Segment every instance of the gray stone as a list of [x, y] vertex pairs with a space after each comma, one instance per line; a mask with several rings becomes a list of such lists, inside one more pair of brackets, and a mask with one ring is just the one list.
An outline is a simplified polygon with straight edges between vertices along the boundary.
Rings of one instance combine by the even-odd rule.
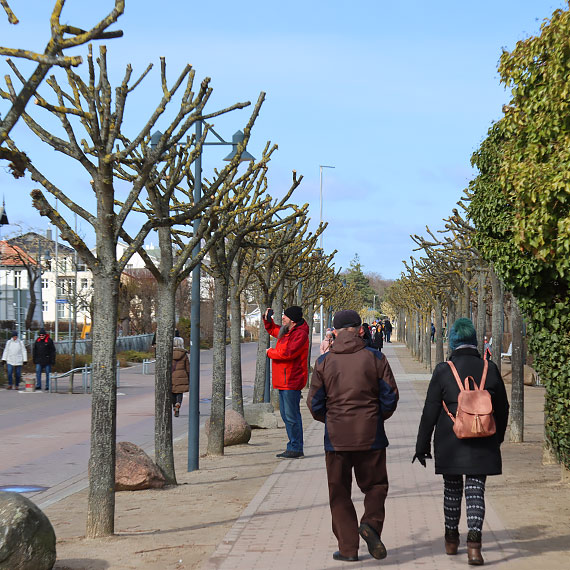
[[278, 420], [271, 403], [256, 403], [244, 406], [244, 413], [245, 419], [249, 425], [253, 428], [273, 429], [278, 427]]
[[[524, 385], [531, 386], [536, 386], [538, 383], [538, 375], [534, 369], [528, 365], [524, 364]], [[501, 371], [503, 379], [506, 384], [512, 384], [512, 374], [511, 363], [507, 363], [503, 362], [501, 366]]]
[[120, 442], [117, 444], [116, 457], [115, 484], [115, 491], [130, 491], [154, 488], [162, 488], [165, 483], [165, 478], [158, 466], [152, 460], [141, 448], [130, 442]]
[[0, 492], [0, 570], [52, 570], [56, 560], [56, 538], [54, 530], [47, 516], [31, 501], [18, 493], [10, 492]]
[[[248, 443], [251, 437], [251, 428], [242, 415], [233, 410], [229, 409], [225, 413], [224, 447]], [[206, 433], [209, 438], [210, 430], [210, 418], [206, 419], [205, 427]]]

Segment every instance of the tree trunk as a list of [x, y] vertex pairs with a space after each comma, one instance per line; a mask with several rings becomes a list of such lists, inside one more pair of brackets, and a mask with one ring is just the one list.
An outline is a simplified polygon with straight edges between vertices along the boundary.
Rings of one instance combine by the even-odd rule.
[[486, 275], [486, 271], [481, 268], [478, 272], [477, 303], [477, 318], [476, 329], [478, 344], [478, 349], [481, 355], [484, 355], [485, 338], [486, 332], [485, 328], [486, 326], [486, 312], [485, 295]]
[[177, 484], [175, 473], [172, 422], [172, 366], [173, 342], [175, 323], [175, 304], [176, 286], [173, 281], [167, 282], [161, 279], [157, 282], [156, 347], [155, 384], [155, 460], [165, 477], [167, 484], [173, 485]]
[[523, 335], [523, 320], [518, 303], [513, 295], [511, 308], [512, 320], [512, 352], [511, 363], [512, 369], [512, 386], [510, 415], [511, 419], [510, 426], [510, 442], [523, 442], [524, 438], [524, 358]]
[[503, 286], [501, 281], [498, 277], [492, 267], [490, 273], [493, 300], [492, 311], [492, 352], [493, 360], [496, 364], [501, 374], [501, 357], [504, 329], [504, 301]]
[[435, 335], [436, 345], [436, 353], [435, 357], [436, 363], [444, 362], [443, 335], [443, 327], [442, 304], [439, 298], [436, 303], [435, 312], [435, 323], [436, 331]]
[[235, 263], [232, 270], [234, 272], [230, 298], [230, 307], [231, 317], [230, 321], [231, 355], [231, 377], [232, 409], [244, 416], [243, 399], [242, 365], [241, 360], [241, 310], [239, 286], [239, 271], [238, 267]]
[[447, 328], [446, 326], [447, 332], [447, 338], [449, 338], [449, 332], [457, 317], [456, 314], [456, 304], [453, 298], [450, 296], [448, 299], [448, 309]]
[[309, 328], [309, 344], [307, 364], [308, 366], [308, 370], [311, 371], [312, 353], [312, 341], [314, 321], [314, 305], [310, 304], [307, 308], [307, 316], [306, 320]]
[[270, 305], [270, 299], [264, 294], [262, 299], [258, 300], [258, 302], [261, 312], [261, 316], [256, 363], [256, 367], [253, 398], [253, 403], [262, 403], [264, 400], [265, 384], [265, 379], [267, 363], [266, 350], [269, 345], [269, 336], [263, 324], [263, 316], [266, 310]]
[[465, 271], [464, 275], [465, 279], [463, 283], [462, 300], [462, 309], [461, 316], [471, 319], [471, 309], [470, 305], [471, 297], [471, 292], [470, 288], [469, 283], [471, 276], [471, 272], [465, 263]]
[[116, 333], [119, 279], [112, 273], [94, 273], [94, 298], [92, 402], [91, 431], [91, 443], [89, 465], [89, 488], [86, 537], [93, 538], [108, 536], [114, 534], [115, 482], [116, 416]]
[[[35, 284], [38, 279], [38, 275], [28, 270], [29, 290], [29, 303], [26, 315], [25, 322], [25, 327], [28, 331], [32, 329], [33, 317], [37, 303], [37, 297], [35, 288]], [[40, 311], [43, 311], [43, 307], [40, 307]], [[41, 288], [41, 281], [40, 286]]]
[[214, 297], [213, 350], [212, 396], [207, 453], [211, 455], [222, 456], [224, 452], [225, 410], [226, 380], [226, 345], [228, 280], [224, 277], [218, 276], [214, 280]]
[[425, 336], [424, 342], [425, 350], [425, 364], [427, 369], [432, 372], [431, 344], [431, 310], [430, 313], [425, 316], [424, 336]]

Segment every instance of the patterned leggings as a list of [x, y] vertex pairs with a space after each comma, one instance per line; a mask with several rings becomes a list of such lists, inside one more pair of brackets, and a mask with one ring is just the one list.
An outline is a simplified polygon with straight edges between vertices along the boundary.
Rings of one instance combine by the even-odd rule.
[[[469, 530], [481, 532], [485, 513], [485, 504], [484, 497], [486, 476], [473, 476], [465, 475], [465, 489], [467, 524]], [[445, 527], [449, 530], [457, 530], [459, 525], [464, 484], [462, 475], [444, 475], [444, 505]]]

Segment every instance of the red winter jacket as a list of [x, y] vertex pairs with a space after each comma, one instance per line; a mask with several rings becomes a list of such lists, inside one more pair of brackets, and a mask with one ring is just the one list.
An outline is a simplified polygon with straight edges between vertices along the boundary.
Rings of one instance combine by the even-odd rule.
[[[284, 390], [300, 390], [306, 386], [308, 375], [308, 360], [309, 340], [308, 336], [309, 330], [307, 323], [303, 320], [286, 333], [282, 338], [278, 339], [276, 346], [268, 350], [267, 355], [272, 361], [273, 388]], [[263, 321], [267, 332], [277, 339], [280, 327], [274, 323], [273, 319]]]

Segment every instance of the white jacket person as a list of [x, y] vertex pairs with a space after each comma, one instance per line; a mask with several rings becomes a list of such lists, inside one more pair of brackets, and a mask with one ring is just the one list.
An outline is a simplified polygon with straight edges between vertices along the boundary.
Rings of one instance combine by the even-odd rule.
[[24, 342], [20, 340], [17, 336], [13, 336], [9, 341], [8, 339], [2, 355], [2, 360], [13, 366], [21, 366], [28, 360], [26, 348]]

